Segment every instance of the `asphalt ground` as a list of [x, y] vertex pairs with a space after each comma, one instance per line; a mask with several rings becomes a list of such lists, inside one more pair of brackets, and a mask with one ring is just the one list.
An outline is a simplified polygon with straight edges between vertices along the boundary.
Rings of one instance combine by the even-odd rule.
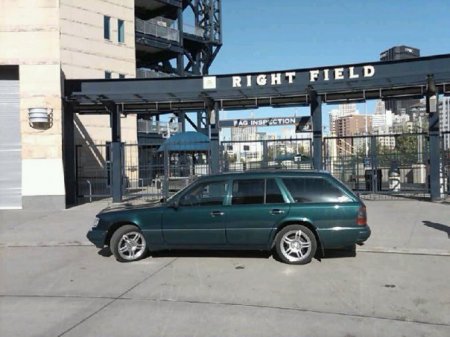
[[106, 249], [100, 250], [89, 244], [85, 236], [97, 211], [106, 206], [108, 202], [96, 202], [61, 211], [47, 212], [33, 211], [0, 211], [0, 336], [283, 336], [450, 336], [450, 205], [411, 200], [367, 201], [372, 236], [364, 246], [357, 248], [356, 255], [348, 252], [328, 252], [326, 257], [304, 266], [289, 266], [276, 261], [270, 254], [254, 252], [163, 252], [135, 263], [117, 263]]

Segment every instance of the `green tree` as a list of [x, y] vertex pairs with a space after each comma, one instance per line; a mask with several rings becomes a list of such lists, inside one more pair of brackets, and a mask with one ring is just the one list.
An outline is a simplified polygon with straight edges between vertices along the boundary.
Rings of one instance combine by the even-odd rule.
[[399, 164], [409, 164], [417, 162], [418, 146], [418, 135], [409, 135], [405, 134], [400, 136], [396, 137], [395, 149], [397, 153]]

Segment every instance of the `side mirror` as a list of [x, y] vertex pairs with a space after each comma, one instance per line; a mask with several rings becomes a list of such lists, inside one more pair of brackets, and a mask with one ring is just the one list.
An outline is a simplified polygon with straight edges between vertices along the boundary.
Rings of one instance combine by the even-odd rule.
[[168, 205], [169, 208], [177, 209], [179, 208], [179, 204], [178, 200], [177, 200], [170, 202]]

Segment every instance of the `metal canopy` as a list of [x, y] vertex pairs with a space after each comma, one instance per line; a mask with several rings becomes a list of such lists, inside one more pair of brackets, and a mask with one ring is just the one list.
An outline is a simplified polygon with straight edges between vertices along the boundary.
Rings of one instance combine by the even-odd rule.
[[173, 152], [204, 152], [210, 150], [210, 139], [205, 135], [199, 132], [188, 131], [190, 132], [185, 132], [176, 134], [169, 138], [165, 140], [163, 144], [158, 148], [158, 152], [166, 152], [164, 151]]
[[319, 95], [324, 103], [332, 103], [389, 98], [422, 97], [426, 95], [427, 76], [431, 74], [440, 93], [450, 94], [450, 54], [445, 54], [398, 61], [361, 63], [304, 69], [242, 74], [234, 74], [199, 77], [189, 77], [154, 79], [65, 80], [65, 99], [75, 103], [75, 113], [106, 113], [103, 103], [108, 102], [122, 105], [122, 113], [162, 112], [178, 110], [189, 111], [196, 111], [207, 108], [211, 101], [219, 102], [219, 109], [241, 109], [267, 106], [278, 107], [293, 105], [310, 105], [310, 99], [308, 93], [312, 89]]

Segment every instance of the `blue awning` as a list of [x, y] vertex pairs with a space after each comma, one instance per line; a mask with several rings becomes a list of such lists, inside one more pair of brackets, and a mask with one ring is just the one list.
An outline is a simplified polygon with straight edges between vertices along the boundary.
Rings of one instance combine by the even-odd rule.
[[159, 147], [158, 152], [162, 152], [166, 151], [173, 152], [206, 152], [210, 150], [210, 141], [208, 137], [202, 133], [190, 131], [176, 134], [164, 141], [164, 143]]

